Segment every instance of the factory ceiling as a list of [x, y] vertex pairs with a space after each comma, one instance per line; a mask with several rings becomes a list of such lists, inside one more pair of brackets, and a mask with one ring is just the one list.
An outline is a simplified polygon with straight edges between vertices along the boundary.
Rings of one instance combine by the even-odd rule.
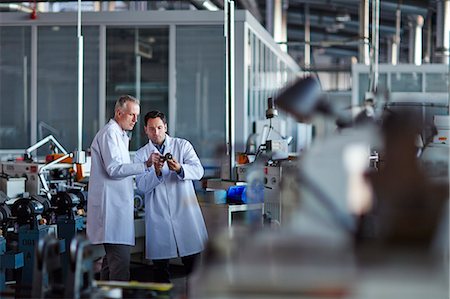
[[[328, 57], [329, 63], [349, 65], [358, 58], [358, 47], [362, 40], [360, 33], [360, 3], [364, 0], [235, 0], [238, 9], [247, 9], [263, 26], [267, 26], [268, 5], [280, 1], [287, 17], [287, 33], [286, 41], [289, 53], [297, 60], [300, 66], [304, 65], [305, 26], [306, 16], [309, 15], [310, 29], [310, 41], [312, 56], [311, 65], [315, 64], [314, 58], [320, 57]], [[436, 12], [437, 2], [442, 0], [380, 0], [380, 16], [379, 27], [380, 45], [379, 49], [380, 62], [387, 62], [388, 48], [396, 32], [397, 10], [401, 12], [400, 21], [400, 62], [407, 62], [410, 26], [408, 24], [415, 16], [420, 15], [424, 18], [423, 33], [424, 52], [428, 41], [428, 47], [427, 51], [431, 52], [434, 45], [436, 30]], [[223, 0], [193, 0], [167, 1], [154, 0], [141, 2], [147, 2], [147, 9], [211, 9], [204, 3], [207, 2], [219, 9], [223, 9]], [[9, 3], [32, 3], [36, 1], [25, 2], [19, 1], [0, 0], [0, 6]], [[134, 3], [139, 1], [115, 1], [117, 2]], [[370, 4], [370, 12], [373, 1], [367, 0]], [[65, 1], [52, 0], [51, 3]], [[48, 2], [43, 0], [37, 0], [37, 2]], [[371, 15], [368, 22], [371, 22]]]
[[[364, 0], [236, 0], [238, 8], [247, 9], [267, 28], [267, 12], [271, 9], [267, 3], [281, 1], [287, 15], [287, 36], [286, 40], [289, 52], [301, 65], [304, 59], [305, 31], [306, 16], [309, 14], [310, 41], [312, 57], [325, 56], [331, 59], [330, 63], [349, 65], [359, 56], [358, 47], [363, 41], [360, 34], [360, 5]], [[425, 53], [428, 41], [428, 52], [433, 51], [436, 38], [436, 14], [437, 2], [443, 0], [380, 0], [380, 13], [379, 28], [380, 44], [379, 48], [380, 62], [388, 62], [388, 49], [396, 33], [396, 26], [397, 16], [400, 15], [400, 62], [408, 62], [409, 43], [411, 27], [418, 15], [424, 17], [423, 32], [423, 49]], [[369, 4], [369, 24], [372, 20], [372, 6], [375, 1], [367, 0]], [[223, 3], [223, 0], [215, 0], [214, 3]], [[342, 66], [335, 69], [342, 70]]]
[[[305, 38], [305, 11], [309, 10], [310, 32], [311, 49], [313, 53], [319, 53], [331, 57], [334, 63], [345, 62], [349, 63], [351, 57], [358, 57], [358, 43], [362, 42], [359, 31], [360, 17], [360, 6], [361, 0], [287, 0], [285, 5], [287, 6], [287, 40], [290, 52], [301, 64]], [[380, 0], [380, 20], [379, 24], [380, 44], [380, 62], [387, 62], [387, 49], [396, 32], [396, 13], [399, 8], [401, 14], [400, 33], [401, 40], [400, 49], [400, 58], [408, 59], [409, 27], [408, 22], [419, 14], [426, 20], [423, 29], [423, 37], [427, 37], [429, 28], [426, 23], [430, 17], [431, 24], [435, 29], [436, 7], [435, 1], [419, 0]], [[265, 0], [258, 0], [259, 7], [262, 15], [265, 15]], [[369, 1], [369, 10], [371, 13], [373, 1]], [[371, 23], [371, 14], [368, 21]]]

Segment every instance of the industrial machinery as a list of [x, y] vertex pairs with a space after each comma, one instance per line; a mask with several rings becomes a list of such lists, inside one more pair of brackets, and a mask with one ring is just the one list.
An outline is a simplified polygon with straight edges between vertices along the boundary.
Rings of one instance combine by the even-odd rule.
[[90, 299], [123, 298], [168, 298], [168, 294], [173, 284], [157, 283], [120, 282], [106, 281], [94, 281], [94, 258], [93, 249], [90, 242], [81, 236], [77, 236], [71, 241], [69, 249], [69, 256], [67, 277], [64, 280], [61, 272], [63, 268], [60, 261], [59, 256], [61, 242], [54, 235], [48, 235], [40, 240], [36, 253], [36, 260], [33, 277], [32, 298], [58, 298], [79, 299], [83, 298]]
[[[86, 218], [87, 192], [78, 190], [71, 190], [68, 192], [59, 192], [52, 197], [51, 201], [53, 216], [53, 218], [57, 226], [58, 237], [65, 240], [65, 248], [69, 248], [71, 240], [76, 237], [77, 234], [85, 229], [86, 223]], [[64, 276], [67, 272], [67, 268], [69, 263], [69, 254], [67, 251], [62, 254], [62, 262], [64, 270], [63, 272]]]
[[17, 269], [23, 266], [23, 253], [19, 252], [7, 251], [7, 247], [5, 235], [8, 229], [11, 224], [11, 211], [8, 205], [6, 205], [6, 202], [9, 198], [0, 190], [0, 224], [1, 228], [0, 241], [0, 292], [5, 292], [6, 274], [6, 269]]
[[93, 267], [94, 259], [90, 242], [82, 237], [78, 236], [71, 241], [69, 255], [70, 253], [70, 266], [68, 269], [64, 297], [74, 299], [93, 297], [93, 284], [94, 274]]
[[60, 257], [61, 249], [61, 242], [53, 235], [48, 235], [40, 240], [36, 252], [36, 260], [33, 275], [32, 298], [71, 298], [75, 299], [86, 298], [106, 298], [107, 296], [102, 297], [96, 295], [100, 293], [93, 288], [94, 277], [93, 270], [93, 258], [89, 241], [80, 236], [78, 236], [71, 241], [68, 254], [69, 258], [67, 262], [67, 273], [66, 278], [62, 275], [65, 267], [62, 265]]
[[55, 192], [64, 190], [64, 186], [70, 185], [73, 179], [73, 175], [71, 169], [73, 164], [65, 163], [61, 163], [49, 165], [38, 162], [24, 162], [21, 161], [17, 162], [2, 162], [2, 173], [5, 180], [10, 181], [19, 178], [26, 178], [25, 187], [25, 191], [32, 195], [40, 195], [47, 192], [45, 186], [47, 185], [48, 191]]
[[[14, 177], [1, 173], [0, 176], [0, 190], [1, 190], [5, 193], [8, 198], [13, 199], [20, 197], [25, 191], [25, 187], [26, 179], [25, 177]], [[1, 164], [0, 167], [1, 169]]]
[[[85, 228], [85, 213], [87, 201], [87, 192], [76, 190], [71, 190], [67, 192], [58, 192], [50, 200], [45, 196], [25, 194], [14, 202], [10, 211], [8, 205], [0, 206], [0, 223], [6, 218], [15, 228], [8, 232], [7, 239], [18, 243], [17, 248], [21, 253], [22, 261], [21, 265], [16, 264], [16, 268], [23, 265], [23, 269], [19, 274], [18, 287], [16, 291], [16, 297], [28, 297], [31, 293], [31, 284], [36, 285], [36, 279], [46, 281], [53, 279], [64, 282], [69, 272], [70, 257], [65, 249], [69, 248], [71, 240], [81, 231]], [[47, 291], [41, 288], [33, 290], [34, 294], [39, 294], [39, 298]], [[49, 235], [58, 236], [57, 245], [51, 243]], [[50, 278], [46, 276], [53, 270], [58, 271], [57, 276], [53, 271]], [[40, 273], [33, 276], [33, 270]], [[59, 270], [55, 270], [55, 267], [62, 268]], [[2, 243], [0, 238], [0, 252]], [[38, 250], [38, 257], [34, 255]], [[51, 249], [56, 246], [58, 250]], [[8, 267], [12, 267], [9, 261]]]
[[282, 188], [283, 184], [290, 180], [295, 180], [297, 175], [297, 164], [290, 161], [279, 161], [279, 162], [264, 166], [264, 212], [266, 217], [270, 217], [272, 221], [276, 221], [280, 224], [285, 221], [293, 207], [291, 203], [286, 200], [290, 196], [286, 196], [286, 190], [292, 190], [289, 188]]
[[[289, 159], [289, 145], [294, 137], [286, 135], [286, 123], [284, 120], [276, 119], [278, 112], [275, 106], [272, 98], [268, 98], [268, 107], [266, 111], [266, 120], [256, 121], [255, 128], [260, 136], [260, 140], [255, 144], [259, 144], [258, 148], [255, 154], [255, 159], [252, 163], [242, 164], [237, 166], [237, 174], [238, 180], [247, 182], [256, 186], [260, 180], [263, 188], [264, 214], [266, 221], [275, 221], [280, 223], [282, 216], [282, 201], [283, 195], [280, 188], [283, 172], [283, 168], [294, 164]], [[249, 142], [250, 140], [255, 137], [250, 137]]]
[[[9, 201], [11, 212], [5, 203], [3, 210], [0, 202], [0, 221], [7, 218], [10, 225], [6, 239], [13, 244], [21, 254], [23, 268], [18, 271], [16, 296], [21, 297], [31, 296], [31, 287], [33, 279], [33, 268], [40, 266], [42, 271], [42, 263], [38, 266], [35, 259], [35, 252], [39, 242], [51, 234], [55, 235], [59, 240], [58, 260], [62, 258], [61, 264], [63, 268], [59, 275], [63, 282], [69, 266], [69, 255], [65, 251], [69, 246], [72, 239], [85, 228], [85, 221], [87, 201], [87, 192], [83, 191], [84, 185], [76, 181], [75, 165], [85, 162], [84, 152], [69, 153], [50, 135], [27, 149], [22, 159], [0, 163], [0, 189], [11, 196], [5, 196]], [[45, 161], [33, 159], [32, 154], [40, 147], [49, 142], [53, 154], [45, 156]], [[17, 263], [4, 263], [2, 257], [1, 270], [3, 275], [5, 267], [19, 267]], [[0, 252], [4, 252], [4, 246], [0, 238]], [[5, 276], [0, 274], [0, 290]], [[49, 278], [43, 276], [44, 281]]]
[[24, 194], [24, 196], [16, 201], [14, 203], [11, 210], [16, 222], [17, 227], [15, 233], [18, 243], [18, 248], [24, 255], [24, 265], [22, 272], [20, 283], [21, 287], [20, 290], [21, 294], [26, 294], [32, 283], [32, 276], [35, 260], [35, 253], [36, 247], [40, 239], [51, 233], [56, 234], [56, 228], [47, 224], [47, 218], [49, 218], [51, 203], [46, 197], [35, 195]]
[[266, 111], [266, 120], [255, 121], [255, 127], [256, 131], [260, 136], [259, 144], [256, 156], [263, 151], [270, 158], [274, 160], [285, 159], [289, 157], [289, 146], [294, 137], [286, 135], [286, 122], [283, 120], [275, 118], [278, 116], [278, 112], [274, 105], [273, 98], [268, 98], [268, 108]]
[[60, 257], [61, 250], [59, 241], [54, 235], [47, 235], [39, 241], [36, 252], [36, 260], [34, 264], [32, 292], [32, 298], [62, 298], [64, 294], [64, 280], [63, 278]]
[[[48, 198], [60, 191], [64, 191], [73, 188], [76, 176], [74, 164], [76, 163], [81, 164], [86, 162], [85, 156], [85, 152], [78, 152], [68, 153], [57, 141], [51, 134], [34, 145], [25, 150], [23, 158], [15, 161], [2, 162], [0, 165], [1, 179], [0, 181], [2, 189], [10, 188], [9, 192], [14, 193], [14, 197], [20, 196], [20, 190], [18, 185], [25, 177], [25, 191], [32, 195], [44, 195]], [[31, 154], [39, 148], [50, 141], [53, 153], [46, 156], [45, 161], [40, 161], [33, 159]]]
[[434, 115], [434, 124], [437, 130], [437, 134], [433, 138], [432, 142], [426, 144], [422, 152], [421, 159], [423, 167], [426, 172], [428, 177], [436, 181], [448, 182], [449, 170], [450, 132], [450, 116]]

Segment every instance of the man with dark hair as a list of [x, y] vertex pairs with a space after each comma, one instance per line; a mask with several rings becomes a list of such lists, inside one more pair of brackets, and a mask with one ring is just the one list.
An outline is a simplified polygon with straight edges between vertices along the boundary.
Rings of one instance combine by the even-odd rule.
[[89, 181], [88, 196], [87, 227], [87, 237], [94, 244], [103, 244], [106, 254], [103, 260], [100, 278], [104, 280], [110, 280], [125, 281], [129, 280], [130, 250], [135, 243], [134, 228], [134, 206], [133, 175], [144, 173], [151, 165], [151, 161], [147, 160], [137, 163], [131, 163], [128, 147], [129, 139], [126, 131], [132, 130], [137, 121], [140, 112], [139, 101], [132, 96], [126, 95], [119, 98], [116, 103], [114, 117], [95, 136], [91, 146], [91, 172]]
[[137, 151], [134, 160], [137, 164], [151, 159], [152, 165], [148, 172], [142, 173], [136, 176], [136, 184], [138, 189], [145, 193], [146, 253], [146, 257], [152, 260], [154, 265], [154, 280], [158, 282], [170, 282], [169, 260], [180, 256], [188, 275], [192, 272], [193, 267], [201, 252], [207, 239], [206, 228], [193, 186], [193, 180], [198, 180], [202, 178], [204, 171], [199, 159], [191, 143], [184, 139], [170, 137], [167, 133], [167, 123], [165, 115], [159, 111], [152, 111], [146, 114], [144, 129], [149, 139], [149, 143]]

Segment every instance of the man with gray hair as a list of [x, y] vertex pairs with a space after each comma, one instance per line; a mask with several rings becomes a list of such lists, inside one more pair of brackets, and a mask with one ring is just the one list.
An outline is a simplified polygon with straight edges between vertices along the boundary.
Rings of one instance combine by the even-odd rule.
[[129, 95], [119, 97], [116, 103], [114, 117], [95, 136], [91, 146], [91, 169], [88, 192], [87, 229], [87, 237], [94, 244], [103, 244], [106, 254], [103, 259], [100, 280], [106, 280], [127, 281], [131, 277], [129, 272], [131, 247], [135, 245], [134, 226], [134, 204], [133, 175], [144, 173], [153, 165], [150, 159], [142, 163], [132, 163], [130, 157], [128, 148], [129, 144], [129, 138], [126, 132], [132, 130], [137, 122], [140, 111], [139, 100]]

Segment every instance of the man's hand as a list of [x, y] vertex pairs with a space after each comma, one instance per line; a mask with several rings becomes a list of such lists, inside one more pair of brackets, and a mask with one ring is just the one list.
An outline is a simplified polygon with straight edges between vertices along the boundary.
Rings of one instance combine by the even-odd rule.
[[150, 156], [145, 162], [146, 167], [149, 168], [153, 165], [152, 158], [152, 156]]
[[147, 167], [151, 167], [152, 165], [156, 164], [160, 161], [161, 155], [157, 153], [152, 153], [149, 157], [147, 161], [145, 162]]
[[164, 161], [163, 156], [156, 152], [151, 155], [154, 167], [155, 167], [155, 171], [158, 176], [161, 176], [161, 171], [163, 167], [164, 163]]
[[167, 160], [167, 162], [169, 169], [178, 173], [180, 172], [181, 168], [181, 164], [177, 162], [175, 158], [173, 157], [171, 158], [173, 159]]
[[[155, 168], [156, 173], [159, 177], [161, 174], [161, 170], [163, 166], [164, 162], [161, 155], [159, 153], [155, 152], [153, 153], [152, 153], [146, 163], [147, 163], [147, 166], [150, 167], [153, 165]], [[151, 166], [148, 166], [149, 165]]]

